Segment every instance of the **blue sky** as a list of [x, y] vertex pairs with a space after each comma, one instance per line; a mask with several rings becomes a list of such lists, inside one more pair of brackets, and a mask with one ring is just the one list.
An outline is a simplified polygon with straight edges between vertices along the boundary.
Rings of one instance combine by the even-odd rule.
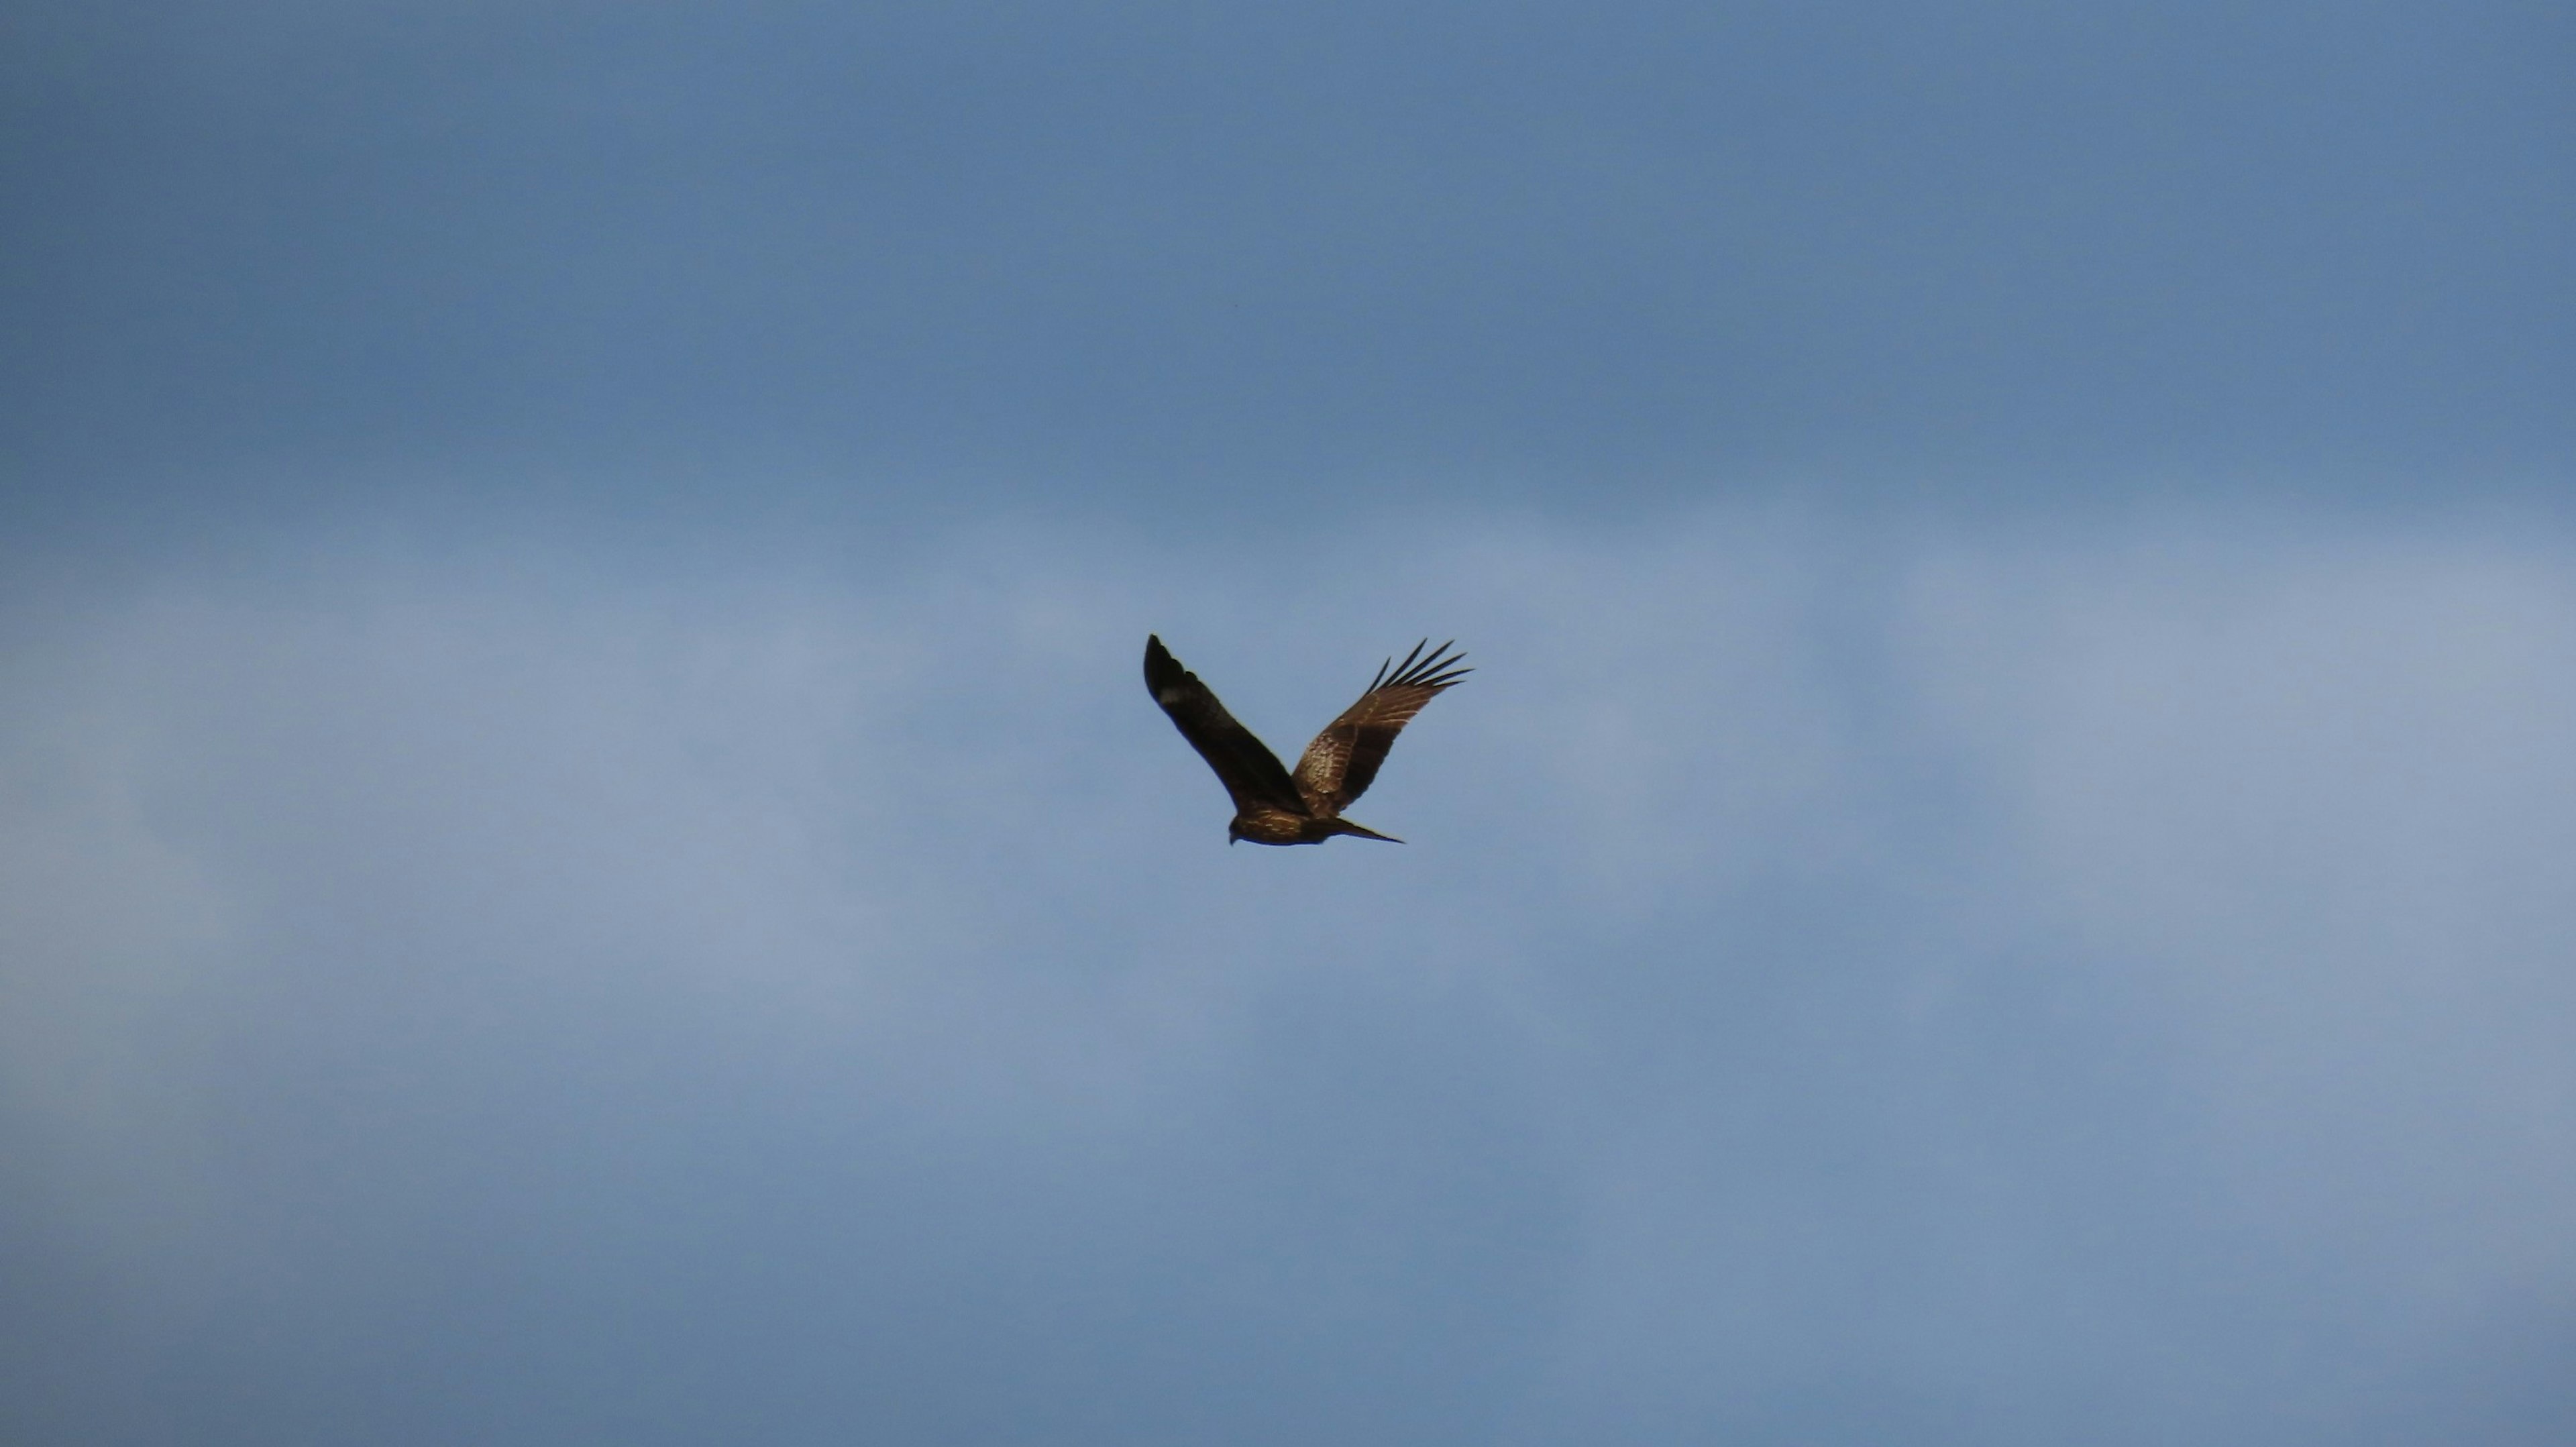
[[[1177, 7], [492, 5], [2, 6], [0, 370], [0, 1408], [17, 1436], [104, 1442], [2558, 1442], [2576, 1422], [2576, 598], [2571, 21], [2538, 6]], [[1224, 797], [1139, 685], [1150, 630], [1286, 751], [1417, 636], [1457, 637], [1480, 670], [1411, 728], [1357, 816], [1410, 844], [1226, 849]]]

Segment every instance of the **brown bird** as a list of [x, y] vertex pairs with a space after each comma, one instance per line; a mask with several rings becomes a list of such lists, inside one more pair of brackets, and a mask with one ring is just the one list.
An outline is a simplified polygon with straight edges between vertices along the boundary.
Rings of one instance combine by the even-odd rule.
[[1172, 657], [1157, 637], [1149, 635], [1144, 657], [1144, 679], [1158, 703], [1224, 784], [1236, 807], [1228, 838], [1272, 845], [1317, 844], [1338, 834], [1402, 843], [1340, 816], [1340, 811], [1367, 790], [1400, 731], [1432, 697], [1455, 685], [1470, 669], [1452, 667], [1464, 656], [1449, 654], [1450, 643], [1424, 657], [1425, 639], [1400, 664], [1389, 658], [1363, 695], [1309, 743], [1292, 777], [1268, 747], [1229, 714], [1210, 689]]

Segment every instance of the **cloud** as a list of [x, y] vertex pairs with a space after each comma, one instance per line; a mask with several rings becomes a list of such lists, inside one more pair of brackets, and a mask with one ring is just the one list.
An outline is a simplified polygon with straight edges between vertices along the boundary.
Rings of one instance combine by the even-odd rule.
[[[2564, 1280], [2576, 1261], [2552, 1221], [2576, 1189], [2575, 1158], [2544, 1145], [2576, 1124], [2560, 1047], [2576, 1024], [2576, 990], [2560, 967], [2575, 919], [2555, 885], [2576, 861], [2576, 756], [2576, 584], [2563, 553], [2543, 544], [2381, 537], [2246, 549], [2139, 547], [2080, 586], [1969, 565], [1926, 586], [1922, 634], [1960, 736], [1976, 740], [2038, 884], [2089, 948], [2129, 969], [2152, 969], [2192, 1024], [2193, 1072], [2233, 1166], [2275, 1219], [2301, 1221], [2301, 1245], [2369, 1257], [2432, 1296], [2456, 1290], [2458, 1273]], [[1994, 692], [1958, 698], [1968, 678]]]
[[[308, 538], [249, 571], [174, 565], [131, 588], [20, 587], [8, 603], [0, 879], [1, 1127], [35, 1166], [8, 1189], [6, 1250], [45, 1267], [73, 1327], [15, 1349], [54, 1368], [31, 1422], [105, 1438], [181, 1419], [264, 1440], [703, 1436], [730, 1423], [801, 1441], [868, 1420], [890, 1435], [1063, 1440], [2008, 1440], [2341, 1437], [2392, 1423], [2536, 1440], [2567, 1414], [2543, 1369], [2570, 1337], [2576, 999], [2563, 977], [2576, 911], [2559, 902], [2576, 814], [2576, 555], [2554, 534], [2254, 525], [2207, 510], [2145, 525], [1954, 529], [1726, 508], [1580, 531], [1473, 513], [1424, 519], [1432, 544], [1352, 537], [1259, 589], [1194, 540], [1099, 529], [963, 529], [837, 566], [737, 539], [733, 563], [571, 545], [407, 550]], [[1331, 715], [1385, 650], [1456, 633], [1481, 670], [1412, 729], [1359, 816], [1416, 842], [1402, 849], [1227, 850], [1222, 794], [1142, 696], [1134, 655], [1152, 628], [1282, 750]]]

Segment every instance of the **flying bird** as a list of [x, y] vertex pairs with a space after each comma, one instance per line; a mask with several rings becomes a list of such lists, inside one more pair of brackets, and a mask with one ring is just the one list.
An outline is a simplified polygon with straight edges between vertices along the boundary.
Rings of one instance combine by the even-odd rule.
[[1229, 840], [1274, 845], [1318, 844], [1339, 834], [1402, 843], [1340, 816], [1369, 786], [1402, 728], [1436, 695], [1455, 685], [1470, 669], [1455, 667], [1461, 658], [1445, 643], [1424, 657], [1426, 638], [1400, 664], [1389, 658], [1363, 695], [1309, 743], [1292, 775], [1266, 745], [1231, 716], [1209, 688], [1171, 656], [1157, 636], [1148, 635], [1143, 672], [1149, 691], [1186, 739], [1208, 763], [1231, 796], [1237, 811], [1229, 826]]

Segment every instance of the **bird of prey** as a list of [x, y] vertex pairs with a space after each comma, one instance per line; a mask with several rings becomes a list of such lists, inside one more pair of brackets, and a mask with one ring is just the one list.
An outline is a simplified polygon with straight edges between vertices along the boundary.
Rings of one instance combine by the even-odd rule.
[[1400, 664], [1389, 658], [1363, 695], [1309, 743], [1292, 776], [1268, 747], [1229, 714], [1210, 689], [1172, 657], [1157, 636], [1149, 636], [1144, 657], [1144, 678], [1151, 693], [1185, 738], [1209, 764], [1231, 796], [1237, 811], [1229, 826], [1229, 840], [1274, 845], [1317, 844], [1338, 834], [1402, 843], [1339, 815], [1368, 788], [1399, 732], [1431, 698], [1455, 685], [1470, 669], [1453, 667], [1462, 659], [1445, 644], [1424, 656], [1425, 639]]

